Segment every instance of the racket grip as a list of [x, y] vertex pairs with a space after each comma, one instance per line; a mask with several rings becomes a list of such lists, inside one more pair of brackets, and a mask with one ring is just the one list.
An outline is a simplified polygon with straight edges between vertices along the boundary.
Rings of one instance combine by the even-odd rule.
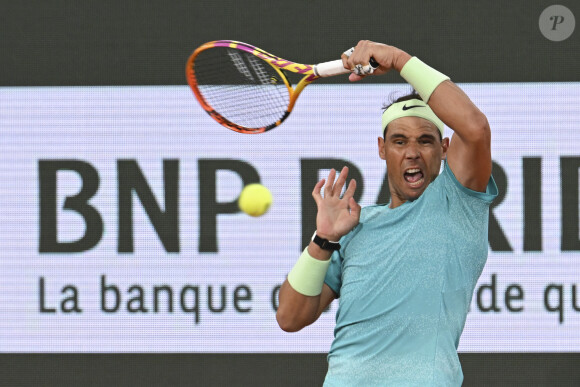
[[[316, 76], [321, 77], [327, 77], [349, 73], [352, 71], [344, 68], [343, 65], [342, 60], [337, 60], [333, 61], [325, 62], [315, 65], [313, 70]], [[375, 59], [371, 57], [369, 63], [374, 69], [378, 68], [379, 66]]]
[[349, 70], [344, 68], [343, 65], [342, 60], [335, 60], [333, 61], [325, 62], [315, 65], [313, 70], [315, 75], [319, 77], [327, 77], [344, 74], [352, 72]]

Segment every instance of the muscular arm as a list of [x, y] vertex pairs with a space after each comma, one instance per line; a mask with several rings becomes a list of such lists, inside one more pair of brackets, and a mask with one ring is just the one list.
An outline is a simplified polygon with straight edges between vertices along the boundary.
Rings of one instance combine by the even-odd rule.
[[447, 162], [457, 179], [462, 185], [475, 191], [484, 192], [490, 177], [492, 168], [491, 151], [491, 133], [489, 124], [486, 117], [460, 88], [451, 81], [444, 81], [433, 91], [428, 103], [437, 116], [449, 127], [454, 131], [447, 154]]
[[[286, 279], [279, 292], [279, 307], [276, 314], [276, 318], [279, 325], [284, 331], [291, 332], [296, 332], [316, 321], [322, 313], [336, 297], [335, 293], [328, 285], [324, 284], [320, 295], [316, 296], [306, 296], [294, 290]], [[311, 250], [309, 245], [310, 254], [314, 256]]]
[[[279, 294], [279, 307], [276, 314], [276, 318], [279, 325], [284, 331], [291, 332], [296, 332], [316, 321], [322, 312], [336, 297], [333, 291], [324, 283], [321, 294], [317, 296], [307, 296], [300, 293], [293, 289], [287, 278], [281, 288]], [[310, 242], [308, 249], [309, 254], [314, 258], [325, 261], [331, 258], [331, 252], [320, 249], [316, 244]]]
[[[485, 191], [492, 170], [491, 149], [491, 131], [486, 117], [460, 88], [452, 82], [448, 80], [441, 83], [433, 92], [427, 102], [436, 115], [449, 127], [454, 131], [447, 154], [447, 161], [458, 181], [464, 186], [476, 191]], [[353, 68], [356, 63], [367, 64], [370, 57], [374, 57], [380, 65], [374, 74], [379, 75], [394, 69], [400, 73], [405, 64], [411, 59], [411, 55], [395, 47], [368, 41], [360, 41], [350, 58], [343, 56], [343, 62], [346, 68]], [[363, 77], [351, 73], [350, 80], [357, 81]]]
[[[356, 187], [356, 180], [351, 180], [342, 198], [341, 193], [346, 181], [348, 173], [348, 168], [344, 167], [335, 183], [336, 170], [332, 169], [329, 174], [327, 183], [324, 178], [316, 184], [312, 193], [318, 208], [316, 223], [317, 223], [317, 233], [320, 237], [337, 242], [342, 236], [347, 234], [359, 221], [361, 208], [356, 202], [353, 197]], [[337, 296], [329, 286], [322, 284], [322, 293], [315, 296], [308, 296], [300, 293], [294, 289], [287, 278], [279, 291], [279, 307], [276, 314], [276, 318], [279, 325], [284, 331], [292, 332], [297, 331], [315, 322], [323, 312]], [[325, 261], [329, 260], [331, 256], [331, 251], [322, 249], [312, 241], [308, 246], [308, 254], [314, 259]], [[324, 185], [324, 196], [321, 195], [321, 190]]]

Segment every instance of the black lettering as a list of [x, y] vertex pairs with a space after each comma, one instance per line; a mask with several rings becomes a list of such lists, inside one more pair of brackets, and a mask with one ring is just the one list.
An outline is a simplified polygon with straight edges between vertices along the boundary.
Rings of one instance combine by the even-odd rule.
[[56, 308], [47, 308], [45, 305], [45, 281], [44, 277], [40, 277], [39, 280], [39, 309], [40, 313], [56, 313]]
[[491, 205], [489, 211], [489, 224], [488, 237], [490, 246], [493, 251], [513, 251], [498, 221], [493, 213], [493, 209], [503, 201], [507, 192], [508, 184], [507, 177], [502, 167], [493, 161], [492, 174], [498, 188], [498, 196]]
[[521, 306], [513, 306], [511, 301], [522, 301], [524, 298], [524, 294], [523, 290], [520, 285], [515, 284], [511, 284], [513, 285], [508, 286], [505, 292], [505, 299], [504, 297], [506, 308], [511, 312], [520, 312], [524, 309], [523, 305]]
[[[103, 232], [103, 221], [97, 210], [87, 202], [97, 193], [100, 181], [96, 169], [86, 162], [77, 160], [39, 160], [38, 164], [39, 178], [39, 215], [40, 219], [39, 230], [39, 253], [74, 253], [86, 251], [94, 247], [101, 239]], [[84, 235], [76, 241], [68, 242], [59, 242], [57, 232], [58, 228], [57, 209], [58, 194], [57, 185], [57, 175], [58, 171], [72, 171], [78, 174], [82, 182], [81, 190], [78, 194], [66, 197], [62, 210], [74, 211], [82, 217], [86, 226]]]
[[226, 306], [226, 287], [222, 285], [220, 288], [220, 298], [221, 300], [220, 305], [218, 308], [214, 308], [213, 303], [213, 288], [210, 284], [210, 286], [208, 286], [208, 307], [210, 311], [215, 312], [222, 312], [225, 310]]
[[133, 313], [141, 312], [144, 313], [148, 312], [147, 308], [144, 305], [144, 292], [142, 287], [138, 285], [133, 285], [128, 289], [128, 293], [135, 291], [136, 295], [127, 302], [127, 308], [128, 312]]
[[[497, 293], [496, 278], [496, 274], [492, 274], [491, 279], [491, 284], [485, 284], [480, 287], [477, 292], [477, 304], [479, 309], [483, 312], [487, 312], [491, 311], [496, 312], [500, 312], [501, 310], [497, 305]], [[491, 303], [489, 306], [484, 306], [482, 299], [483, 293], [486, 289], [490, 291]]]
[[574, 283], [571, 288], [572, 298], [572, 307], [576, 312], [580, 312], [580, 305], [577, 305], [577, 287]]
[[237, 173], [240, 177], [244, 186], [253, 183], [260, 183], [259, 175], [255, 168], [248, 163], [239, 160], [219, 159], [198, 159], [199, 186], [199, 252], [210, 252], [214, 253], [218, 252], [217, 237], [217, 214], [230, 214], [240, 212], [237, 202], [237, 198], [229, 202], [217, 202], [217, 187], [216, 183], [218, 170], [228, 170]]
[[166, 293], [167, 311], [171, 313], [173, 312], [173, 293], [172, 288], [166, 285], [161, 285], [163, 286], [154, 286], [154, 312], [158, 313], [159, 309], [159, 295], [162, 291]]
[[276, 312], [279, 306], [279, 293], [281, 286], [282, 285], [276, 285], [278, 286], [274, 287], [271, 293], [271, 305], [273, 310]]
[[[550, 284], [545, 288], [544, 295], [544, 305], [546, 310], [550, 312], [559, 312], [559, 320], [560, 324], [563, 323], [564, 317], [563, 312], [563, 286], [556, 284]], [[555, 289], [557, 296], [557, 304], [553, 307], [550, 301], [550, 293]]]
[[313, 233], [316, 229], [316, 221], [317, 207], [312, 195], [312, 191], [318, 180], [319, 170], [329, 169], [333, 168], [339, 172], [345, 165], [349, 168], [349, 175], [346, 184], [347, 187], [351, 179], [356, 179], [357, 187], [353, 198], [359, 203], [364, 190], [364, 182], [363, 177], [359, 169], [353, 163], [340, 159], [301, 159], [301, 173], [302, 227], [302, 234], [301, 245], [305, 246], [309, 243]]
[[250, 306], [243, 308], [239, 303], [243, 301], [251, 301], [252, 297], [251, 290], [248, 286], [244, 285], [239, 285], [241, 286], [236, 287], [234, 291], [233, 303], [236, 310], [241, 313], [247, 313], [251, 311], [251, 307]]
[[67, 285], [62, 289], [61, 293], [64, 294], [70, 292], [68, 296], [61, 301], [61, 308], [62, 312], [66, 313], [70, 313], [74, 312], [77, 313], [81, 313], [82, 311], [79, 306], [78, 294], [78, 290], [75, 286], [71, 285]]
[[179, 252], [179, 219], [178, 212], [179, 204], [178, 200], [179, 194], [178, 182], [179, 160], [163, 160], [164, 182], [164, 197], [165, 211], [161, 210], [147, 181], [135, 160], [117, 160], [118, 176], [118, 214], [119, 218], [118, 237], [118, 253], [134, 253], [133, 228], [133, 207], [132, 200], [135, 191], [159, 238], [167, 252]]
[[524, 226], [523, 251], [542, 251], [542, 196], [541, 192], [542, 180], [541, 165], [542, 159], [538, 157], [523, 157], [523, 186]]
[[560, 164], [561, 186], [561, 200], [562, 204], [561, 211], [561, 251], [580, 251], [579, 224], [579, 205], [578, 201], [579, 193], [578, 171], [580, 167], [580, 157], [560, 157]]
[[[199, 323], [200, 318], [199, 313], [199, 290], [197, 286], [193, 286], [187, 285], [182, 288], [180, 295], [180, 301], [181, 309], [185, 312], [195, 312], [195, 324]], [[188, 306], [187, 301], [187, 293], [193, 293], [193, 301], [194, 301], [192, 306]]]
[[[121, 295], [119, 290], [117, 286], [113, 285], [106, 285], [106, 278], [103, 274], [101, 277], [100, 296], [101, 294], [101, 311], [108, 313], [114, 313], [118, 311], [121, 300]], [[107, 303], [107, 293], [112, 292], [114, 296], [113, 306], [108, 308]]]

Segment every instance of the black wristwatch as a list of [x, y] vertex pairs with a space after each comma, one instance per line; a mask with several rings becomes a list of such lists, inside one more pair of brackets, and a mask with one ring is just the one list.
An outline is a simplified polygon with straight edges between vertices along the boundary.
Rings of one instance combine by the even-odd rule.
[[341, 246], [339, 242], [330, 241], [327, 239], [322, 238], [318, 236], [315, 231], [313, 235], [311, 240], [322, 249], [325, 250], [334, 251], [338, 250], [342, 247]]

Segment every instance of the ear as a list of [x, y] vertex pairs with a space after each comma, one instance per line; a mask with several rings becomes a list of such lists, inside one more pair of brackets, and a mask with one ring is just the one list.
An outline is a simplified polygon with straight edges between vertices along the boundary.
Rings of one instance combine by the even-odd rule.
[[378, 147], [379, 155], [381, 159], [386, 160], [386, 156], [384, 146], [384, 140], [382, 137], [378, 137]]
[[441, 159], [444, 160], [446, 159], [447, 153], [449, 147], [450, 141], [448, 137], [447, 137], [443, 139], [441, 144], [442, 148], [442, 155]]

